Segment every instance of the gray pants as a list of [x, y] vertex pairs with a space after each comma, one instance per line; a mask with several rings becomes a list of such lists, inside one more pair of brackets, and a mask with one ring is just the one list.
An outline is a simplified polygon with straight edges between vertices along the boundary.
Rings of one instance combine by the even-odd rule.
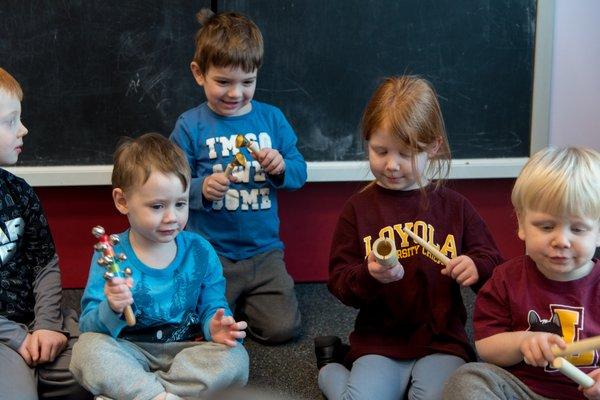
[[76, 312], [70, 310], [63, 310], [64, 329], [69, 332], [71, 337], [67, 342], [67, 346], [56, 358], [52, 363], [43, 364], [33, 368], [29, 367], [18, 353], [11, 348], [0, 343], [0, 400], [35, 400], [39, 398], [44, 399], [62, 399], [79, 400], [88, 399], [92, 396], [80, 386], [69, 371], [69, 365], [73, 346], [77, 340], [79, 332]]
[[404, 398], [408, 390], [408, 399], [415, 399], [430, 400], [441, 399], [443, 386], [447, 378], [459, 367], [464, 364], [464, 359], [455, 356], [443, 354], [435, 354], [414, 360], [396, 360], [378, 355], [368, 355], [358, 358], [353, 364], [350, 372], [342, 365], [337, 363], [328, 364], [319, 370], [318, 382], [320, 388], [328, 400], [399, 400]]
[[548, 400], [547, 398], [539, 395], [534, 392], [514, 375], [502, 368], [492, 364], [484, 363], [468, 363], [457, 370], [449, 379], [444, 389], [444, 399], [451, 400], [461, 400], [465, 399], [474, 400], [502, 399], [509, 400]]
[[165, 391], [185, 398], [196, 399], [206, 396], [210, 391], [235, 385], [244, 386], [248, 380], [249, 361], [247, 353], [241, 343], [234, 348], [212, 342], [136, 343], [114, 338], [100, 333], [83, 333], [75, 346], [70, 368], [82, 385], [94, 394], [116, 399], [149, 400]]
[[293, 280], [287, 272], [283, 258], [283, 250], [274, 250], [244, 260], [234, 261], [220, 256], [224, 275], [226, 279], [226, 298], [233, 312], [248, 323], [248, 333], [254, 338], [264, 343], [271, 344], [281, 343], [298, 336], [300, 328], [300, 315]]

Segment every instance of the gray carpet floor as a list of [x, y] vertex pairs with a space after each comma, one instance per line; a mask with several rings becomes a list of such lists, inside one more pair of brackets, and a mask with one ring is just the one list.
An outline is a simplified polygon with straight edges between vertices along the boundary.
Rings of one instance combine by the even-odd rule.
[[[254, 341], [250, 338], [245, 340], [245, 345], [250, 357], [250, 372], [249, 385], [259, 389], [273, 392], [274, 398], [287, 400], [322, 399], [317, 383], [317, 371], [313, 345], [313, 337], [321, 335], [337, 335], [346, 340], [352, 328], [356, 312], [342, 304], [330, 294], [323, 283], [297, 284], [296, 288], [302, 316], [302, 333], [299, 339], [282, 345], [274, 346], [266, 346]], [[63, 303], [79, 312], [82, 290], [63, 290]]]
[[277, 346], [266, 346], [255, 342], [250, 339], [245, 342], [250, 358], [250, 384], [276, 391], [280, 394], [284, 394], [296, 399], [323, 399], [317, 385], [317, 375], [316, 360], [314, 354], [313, 337], [323, 335], [339, 335], [345, 342], [353, 326], [356, 311], [342, 304], [328, 292], [325, 284], [297, 284], [296, 288], [302, 317], [302, 334], [298, 340]]
[[[300, 309], [302, 314], [302, 333], [299, 339], [279, 346], [266, 346], [249, 339], [244, 342], [250, 357], [250, 374], [249, 385], [259, 389], [274, 392], [273, 398], [279, 399], [300, 400], [323, 399], [317, 385], [317, 371], [314, 353], [313, 340], [315, 336], [326, 335], [336, 335], [341, 337], [343, 341], [347, 342], [347, 338], [353, 326], [356, 310], [345, 306], [330, 294], [324, 283], [305, 283], [296, 285]], [[79, 311], [79, 301], [82, 290], [64, 290], [63, 300], [65, 304]], [[474, 296], [470, 290], [464, 290], [463, 295], [467, 309], [470, 318]], [[471, 333], [471, 325], [467, 324], [467, 333]], [[267, 399], [267, 396], [259, 396], [255, 398]]]

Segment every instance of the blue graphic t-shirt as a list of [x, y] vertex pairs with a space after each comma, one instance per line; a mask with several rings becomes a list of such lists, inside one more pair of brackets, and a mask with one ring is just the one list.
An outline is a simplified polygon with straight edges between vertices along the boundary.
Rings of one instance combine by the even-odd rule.
[[225, 297], [225, 283], [220, 262], [212, 246], [200, 236], [191, 232], [182, 232], [176, 237], [177, 251], [175, 259], [165, 269], [157, 269], [146, 266], [136, 257], [129, 240], [129, 230], [119, 235], [120, 243], [114, 246], [115, 254], [124, 253], [128, 258], [120, 264], [121, 269], [128, 267], [132, 270], [134, 307], [137, 323], [132, 327], [127, 327], [125, 320], [111, 309], [103, 292], [105, 282], [103, 276], [105, 269], [96, 263], [101, 253], [94, 253], [87, 283], [82, 299], [82, 311], [80, 319], [81, 332], [98, 332], [134, 341], [149, 342], [168, 342], [196, 340], [201, 337], [210, 341], [209, 322], [219, 308], [225, 309], [225, 315], [231, 315]]
[[[182, 148], [186, 155], [192, 171], [192, 180], [190, 192], [190, 215], [187, 229], [201, 234], [209, 240], [219, 254], [233, 260], [245, 259], [270, 250], [283, 247], [279, 234], [279, 224], [276, 189], [298, 189], [305, 183], [307, 175], [305, 161], [296, 147], [297, 137], [279, 108], [252, 100], [252, 111], [242, 116], [226, 117], [216, 114], [205, 103], [182, 114], [179, 118], [170, 138]], [[215, 172], [223, 172], [235, 155], [241, 150], [247, 161], [246, 167], [235, 167], [233, 174], [239, 179], [239, 183], [232, 183], [223, 200], [212, 202], [202, 198], [203, 179]], [[265, 173], [257, 160], [253, 158], [246, 148], [237, 149], [234, 142], [239, 133], [262, 148], [274, 148], [280, 152], [285, 162], [285, 173], [281, 176], [272, 176]]]

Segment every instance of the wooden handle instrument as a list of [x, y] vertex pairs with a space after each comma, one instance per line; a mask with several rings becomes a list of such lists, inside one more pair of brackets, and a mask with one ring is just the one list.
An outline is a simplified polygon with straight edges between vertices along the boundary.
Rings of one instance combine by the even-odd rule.
[[579, 354], [590, 351], [600, 349], [600, 336], [595, 336], [568, 344], [565, 349], [562, 349], [556, 345], [552, 346], [552, 352], [556, 357], [552, 363], [552, 366], [571, 379], [583, 387], [588, 388], [594, 385], [595, 381], [575, 366], [562, 357], [574, 354]]
[[405, 227], [403, 227], [403, 231], [410, 236], [413, 240], [424, 248], [435, 257], [443, 264], [446, 266], [449, 263], [450, 259], [436, 248]]
[[224, 172], [225, 176], [225, 177], [229, 177], [232, 173], [234, 167], [233, 163], [229, 163], [231, 164], [228, 164]]
[[552, 363], [552, 366], [571, 379], [578, 384], [585, 388], [588, 388], [594, 385], [595, 381], [589, 376], [562, 357], [556, 357]]
[[225, 176], [228, 177], [232, 174], [234, 168], [238, 166], [245, 166], [246, 164], [246, 159], [242, 153], [238, 152], [239, 153], [235, 154], [234, 158], [227, 166], [225, 171], [224, 172]]
[[395, 244], [393, 240], [388, 238], [382, 238], [380, 237], [374, 242], [372, 247], [372, 251], [378, 263], [384, 266], [389, 267], [393, 267], [398, 263], [398, 259]]
[[578, 341], [568, 344], [564, 350], [555, 345], [551, 349], [554, 355], [558, 357], [561, 357], [574, 354], [580, 354], [584, 352], [593, 350], [600, 349], [600, 336], [595, 336], [589, 338]]

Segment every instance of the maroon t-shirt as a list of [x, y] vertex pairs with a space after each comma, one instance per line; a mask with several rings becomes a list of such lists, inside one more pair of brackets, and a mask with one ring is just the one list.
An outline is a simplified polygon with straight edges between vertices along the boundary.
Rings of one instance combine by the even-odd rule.
[[[493, 275], [479, 292], [476, 301], [474, 316], [474, 324], [475, 340], [483, 339], [498, 333], [528, 330], [550, 332], [561, 335], [567, 343], [595, 336], [600, 334], [600, 262], [596, 259], [592, 272], [587, 276], [576, 280], [565, 282], [554, 281], [547, 278], [539, 271], [531, 258], [527, 256], [522, 256], [509, 261], [495, 269]], [[584, 399], [583, 394], [577, 390], [578, 385], [558, 371], [550, 367], [534, 367], [521, 362], [506, 369], [517, 377], [534, 391], [543, 396], [554, 398], [558, 396], [562, 399]], [[589, 351], [584, 353], [565, 358], [586, 373], [598, 368], [598, 351]]]
[[[350, 198], [344, 206], [335, 231], [330, 256], [328, 288], [344, 304], [360, 309], [353, 331], [350, 336], [350, 350], [348, 362], [367, 354], [377, 354], [396, 359], [413, 359], [436, 353], [452, 354], [467, 360], [474, 359], [474, 352], [469, 344], [464, 328], [466, 317], [459, 286], [453, 279], [441, 274], [442, 264], [416, 243], [401, 229], [405, 226], [452, 258], [464, 254], [472, 258], [478, 269], [481, 284], [486, 281], [494, 267], [503, 261], [484, 222], [471, 205], [464, 197], [447, 188], [428, 188], [425, 202], [419, 190], [407, 191], [389, 190], [373, 184]], [[383, 284], [374, 279], [368, 272], [366, 258], [374, 241], [381, 236], [394, 238], [399, 259], [405, 270], [405, 276], [397, 282]]]

